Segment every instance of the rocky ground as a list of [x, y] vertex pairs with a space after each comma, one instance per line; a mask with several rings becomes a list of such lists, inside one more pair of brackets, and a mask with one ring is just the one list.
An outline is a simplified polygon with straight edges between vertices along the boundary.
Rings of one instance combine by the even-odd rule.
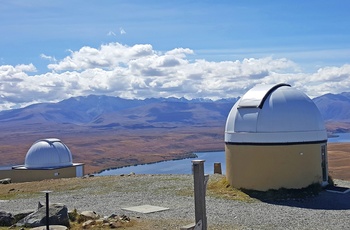
[[[46, 190], [52, 190], [50, 197], [50, 203], [63, 203], [71, 210], [85, 211], [90, 210], [103, 216], [118, 215], [126, 215], [135, 223], [126, 229], [180, 229], [180, 227], [194, 222], [193, 175], [137, 175], [114, 176], [64, 179], [36, 182], [0, 185], [0, 211], [5, 211], [16, 213], [36, 208], [39, 201], [45, 204], [45, 195], [39, 191]], [[249, 199], [238, 201], [219, 196], [215, 192], [208, 190], [206, 204], [208, 223], [208, 229], [347, 229], [350, 224], [350, 193], [343, 194], [323, 191], [317, 196], [303, 199], [286, 199], [275, 201], [261, 201], [254, 199]], [[123, 208], [141, 205], [151, 205], [169, 208], [168, 210], [146, 214], [122, 210]], [[338, 185], [350, 187], [349, 181], [334, 180]], [[221, 179], [219, 175], [210, 175], [209, 184]]]

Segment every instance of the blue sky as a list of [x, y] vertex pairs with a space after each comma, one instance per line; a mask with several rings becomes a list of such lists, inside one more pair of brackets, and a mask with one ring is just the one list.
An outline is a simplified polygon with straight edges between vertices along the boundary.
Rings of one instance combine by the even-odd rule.
[[327, 93], [338, 93], [350, 90], [350, 13], [350, 2], [345, 0], [325, 1], [251, 1], [187, 1], [183, 0], [165, 1], [124, 0], [114, 1], [66, 0], [56, 1], [34, 0], [29, 1], [5, 0], [0, 2], [0, 28], [2, 32], [0, 39], [0, 97], [0, 109], [8, 109], [24, 106], [32, 103], [57, 101], [73, 96], [93, 94], [103, 94], [131, 98], [166, 97], [170, 96], [192, 98], [201, 97], [214, 99], [240, 96], [250, 88], [257, 84], [270, 84], [286, 82], [314, 97]]

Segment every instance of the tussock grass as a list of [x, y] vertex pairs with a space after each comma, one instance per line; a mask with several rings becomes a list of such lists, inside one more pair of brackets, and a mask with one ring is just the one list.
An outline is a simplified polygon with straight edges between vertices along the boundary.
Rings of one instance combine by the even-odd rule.
[[240, 201], [245, 202], [256, 202], [257, 200], [251, 197], [246, 193], [229, 185], [229, 184], [226, 179], [225, 176], [219, 175], [211, 175], [207, 186], [207, 196], [211, 196], [224, 199]]
[[[270, 202], [290, 200], [303, 200], [308, 198], [317, 196], [322, 190], [321, 184], [316, 183], [311, 185], [305, 188], [297, 189], [288, 189], [284, 188], [276, 189], [271, 189], [267, 191], [260, 191], [244, 189], [237, 189], [230, 186], [225, 177], [221, 175], [214, 175], [210, 177], [207, 187], [207, 195], [215, 197], [224, 199], [240, 201], [245, 202], [255, 202], [259, 201]], [[332, 179], [330, 177], [330, 183], [333, 183]]]

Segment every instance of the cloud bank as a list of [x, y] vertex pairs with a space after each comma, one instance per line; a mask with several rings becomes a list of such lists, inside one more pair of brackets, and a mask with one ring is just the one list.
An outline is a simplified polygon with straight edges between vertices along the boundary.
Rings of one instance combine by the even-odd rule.
[[313, 73], [303, 73], [297, 64], [285, 58], [277, 59], [270, 57], [256, 59], [248, 58], [241, 60], [232, 60], [217, 62], [212, 62], [201, 59], [197, 59], [194, 51], [187, 48], [176, 48], [172, 50], [161, 52], [153, 49], [151, 44], [140, 44], [129, 46], [118, 43], [108, 43], [97, 48], [85, 46], [79, 50], [73, 51], [67, 56], [61, 60], [57, 60], [49, 55], [41, 54], [42, 58], [53, 62], [47, 66], [48, 72], [41, 74], [36, 74], [36, 68], [33, 64], [7, 65], [0, 65], [0, 95], [1, 99], [0, 106], [1, 110], [16, 108], [39, 102], [56, 102], [70, 97], [87, 95], [91, 94], [116, 96], [128, 98], [173, 97], [221, 99], [240, 96], [257, 84], [271, 84], [285, 82], [303, 91], [311, 97], [315, 97], [327, 93], [338, 93], [350, 90], [350, 65], [348, 64], [338, 67], [324, 67]]

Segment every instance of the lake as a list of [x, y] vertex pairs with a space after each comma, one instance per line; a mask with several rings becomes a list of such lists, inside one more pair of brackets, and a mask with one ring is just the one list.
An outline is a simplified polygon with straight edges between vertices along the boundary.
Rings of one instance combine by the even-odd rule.
[[[192, 174], [192, 160], [197, 159], [205, 159], [204, 168], [205, 174], [213, 174], [214, 170], [214, 162], [220, 162], [222, 167], [222, 172], [225, 173], [225, 151], [218, 151], [216, 152], [198, 152], [194, 153], [199, 157], [197, 158], [193, 158], [167, 161], [149, 164], [140, 165], [124, 167], [115, 169], [108, 169], [94, 175], [98, 176], [115, 175], [128, 174], [132, 172], [139, 174]], [[350, 142], [350, 133], [336, 133], [337, 137], [328, 138], [328, 143], [341, 143]]]

